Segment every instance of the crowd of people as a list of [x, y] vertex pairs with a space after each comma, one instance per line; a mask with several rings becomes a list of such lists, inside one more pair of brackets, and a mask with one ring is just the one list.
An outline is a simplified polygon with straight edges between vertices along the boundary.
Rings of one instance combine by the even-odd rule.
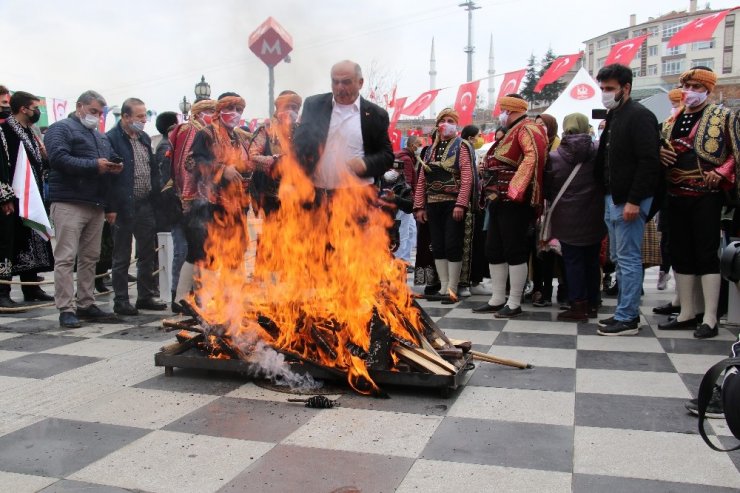
[[[171, 231], [174, 245], [170, 301], [173, 312], [188, 311], [185, 303], [200, 265], [207, 260], [206, 243], [215, 216], [244, 214], [249, 208], [267, 220], [279, 209], [280, 159], [287, 153], [294, 155], [315, 186], [317, 206], [341, 186], [376, 187], [379, 202], [394, 218], [389, 247], [404, 262], [427, 299], [450, 305], [472, 294], [489, 296], [489, 300], [472, 310], [505, 320], [522, 315], [525, 302], [543, 308], [553, 303], [553, 279], [558, 279], [559, 320], [579, 322], [597, 318], [602, 296], [602, 279], [614, 271], [617, 306], [613, 316], [598, 320], [598, 333], [607, 336], [638, 334], [644, 267], [661, 264], [659, 290], [674, 269], [677, 297], [655, 312], [677, 315], [658, 327], [662, 330], [692, 329], [697, 339], [717, 336], [720, 299], [719, 251], [722, 214], [737, 203], [736, 171], [740, 160], [736, 114], [708, 101], [718, 78], [708, 67], [695, 67], [680, 76], [680, 86], [670, 93], [675, 111], [661, 124], [651, 111], [632, 99], [632, 71], [627, 67], [609, 64], [596, 74], [607, 113], [597, 135], [585, 115], [574, 113], [559, 121], [545, 113], [532, 118], [527, 101], [515, 93], [499, 98], [501, 113], [495, 141], [485, 154], [476, 155], [484, 140], [473, 124], [459, 129], [459, 116], [453, 108], [441, 110], [429, 137], [409, 136], [403, 149], [394, 155], [388, 135], [388, 112], [359, 96], [364, 82], [359, 64], [344, 60], [331, 68], [331, 92], [306, 98], [289, 89], [278, 94], [271, 119], [251, 132], [239, 125], [247, 102], [234, 91], [196, 102], [183, 122], [172, 112], [159, 113], [155, 125], [162, 138], [155, 150], [146, 131], [146, 102], [133, 96], [122, 103], [120, 121], [104, 135], [96, 129], [107, 102], [95, 90], [81, 93], [73, 113], [49, 127], [42, 139], [34, 124], [39, 120], [39, 97], [0, 87], [1, 150], [0, 157], [0, 308], [15, 307], [7, 280], [19, 276], [25, 301], [55, 301], [61, 327], [80, 327], [81, 321], [113, 318], [95, 304], [94, 293], [109, 265], [114, 293], [113, 312], [119, 316], [135, 316], [139, 310], [166, 310], [153, 275], [157, 269], [156, 232]], [[53, 247], [21, 221], [11, 185], [19, 147], [24, 146], [39, 191], [43, 191], [57, 237]], [[131, 305], [128, 287], [132, 240], [136, 240], [136, 301]], [[39, 274], [54, 270], [54, 296], [38, 287]], [[656, 262], [645, 253], [659, 248], [646, 239], [655, 231], [655, 213], [662, 236]], [[246, 250], [248, 236], [236, 231]], [[737, 234], [737, 220], [729, 228]]]

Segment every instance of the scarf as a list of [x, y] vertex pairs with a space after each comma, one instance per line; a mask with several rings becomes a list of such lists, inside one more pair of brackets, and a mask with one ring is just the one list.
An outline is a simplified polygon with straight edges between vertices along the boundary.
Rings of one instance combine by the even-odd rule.
[[31, 138], [26, 131], [15, 118], [11, 115], [6, 121], [19, 138], [23, 143], [27, 153], [31, 154], [35, 162], [41, 164], [43, 161], [38, 143], [35, 138]]

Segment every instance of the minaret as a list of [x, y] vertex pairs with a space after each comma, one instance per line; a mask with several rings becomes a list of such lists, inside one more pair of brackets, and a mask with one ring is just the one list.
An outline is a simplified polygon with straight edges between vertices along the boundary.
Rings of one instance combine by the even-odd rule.
[[488, 102], [489, 108], [493, 108], [495, 101], [494, 74], [495, 76], [494, 59], [493, 36], [491, 33], [489, 53], [488, 82]]
[[[437, 76], [436, 66], [434, 46], [434, 38], [433, 36], [431, 47], [430, 68], [429, 72], [430, 80], [430, 90], [436, 89], [436, 74]], [[433, 101], [430, 106], [430, 118], [433, 119], [436, 117], [435, 103]]]

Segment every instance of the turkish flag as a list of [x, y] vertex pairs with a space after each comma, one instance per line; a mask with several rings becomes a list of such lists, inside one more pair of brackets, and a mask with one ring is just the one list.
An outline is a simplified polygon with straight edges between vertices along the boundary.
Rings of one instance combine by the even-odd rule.
[[693, 20], [687, 24], [674, 35], [668, 42], [666, 47], [669, 48], [692, 42], [703, 41], [707, 41], [711, 39], [718, 25], [733, 9], [729, 9], [708, 16]]
[[397, 87], [395, 86], [394, 85], [392, 92], [390, 100], [388, 98], [388, 94], [384, 95], [384, 97], [387, 107], [391, 108], [395, 106], [396, 104], [396, 91]]
[[498, 101], [502, 96], [513, 93], [517, 93], [520, 84], [526, 73], [526, 69], [521, 69], [521, 70], [510, 72], [505, 74], [498, 95], [496, 104], [493, 111], [493, 116], [495, 117], [499, 115], [501, 111]]
[[395, 128], [395, 125], [390, 125], [388, 131], [389, 138], [391, 142], [393, 151], [394, 153], [400, 151], [401, 149], [402, 131]]
[[389, 127], [395, 127], [396, 122], [398, 121], [402, 113], [402, 110], [405, 104], [407, 97], [395, 99], [396, 104], [394, 106], [394, 110], [390, 122]]
[[575, 54], [562, 56], [554, 60], [539, 80], [534, 89], [535, 94], [541, 92], [544, 87], [556, 81], [568, 71], [581, 57], [583, 53], [582, 52]]
[[476, 99], [478, 88], [480, 84], [480, 80], [468, 82], [461, 85], [459, 88], [454, 106], [455, 111], [458, 113], [459, 117], [458, 125], [462, 126], [469, 125], [472, 121], [472, 115], [476, 105]]
[[615, 44], [612, 48], [605, 62], [605, 66], [612, 64], [618, 64], [629, 67], [630, 64], [640, 47], [649, 36], [648, 34], [637, 37], [628, 39]]
[[441, 89], [435, 89], [426, 92], [422, 94], [415, 100], [402, 110], [403, 114], [411, 116], [419, 116], [423, 111], [429, 107], [436, 97], [440, 90]]

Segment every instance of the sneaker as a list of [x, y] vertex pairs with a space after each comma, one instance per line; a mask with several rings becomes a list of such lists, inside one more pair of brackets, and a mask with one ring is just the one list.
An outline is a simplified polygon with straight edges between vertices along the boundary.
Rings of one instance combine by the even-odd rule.
[[76, 315], [72, 312], [62, 312], [59, 316], [59, 323], [60, 327], [65, 328], [79, 328], [82, 326], [80, 321]]
[[534, 287], [534, 283], [530, 280], [526, 280], [525, 286], [523, 292], [524, 295], [530, 295], [533, 291]]
[[667, 282], [670, 280], [671, 276], [670, 272], [666, 272], [660, 271], [657, 283], [657, 289], [660, 290], [665, 290], [667, 286]]
[[77, 308], [76, 314], [79, 319], [86, 320], [103, 320], [115, 318], [115, 315], [109, 312], [105, 312], [98, 307], [99, 306], [93, 304], [88, 307], [84, 308]]
[[485, 284], [480, 283], [480, 284], [472, 286], [469, 291], [470, 291], [471, 295], [486, 295], [490, 296], [492, 294], [491, 290], [484, 285]]
[[617, 323], [616, 319], [613, 316], [608, 318], [600, 320], [597, 321], [599, 327], [608, 327]]
[[[712, 418], [719, 419], [724, 418], [723, 405], [721, 394], [721, 389], [720, 385], [715, 385], [713, 389], [712, 395], [706, 409], [705, 416], [708, 418]], [[698, 399], [694, 398], [685, 403], [686, 409], [691, 413], [698, 416], [699, 412], [698, 407]]]
[[540, 298], [540, 299], [533, 301], [532, 305], [535, 307], [548, 307], [552, 306], [552, 302], [549, 300], [545, 300], [547, 299]]
[[460, 287], [459, 294], [458, 292], [459, 297], [467, 297], [471, 296], [471, 289], [467, 287], [462, 287], [461, 289]]
[[615, 321], [615, 323], [598, 329], [597, 334], [604, 336], [612, 336], [635, 335], [639, 332], [639, 318], [628, 321]]

